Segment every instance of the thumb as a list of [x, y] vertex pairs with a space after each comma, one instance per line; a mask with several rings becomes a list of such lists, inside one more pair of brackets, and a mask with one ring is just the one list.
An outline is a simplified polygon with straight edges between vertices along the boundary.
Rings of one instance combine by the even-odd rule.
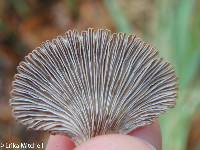
[[109, 135], [104, 135], [95, 137], [88, 141], [75, 148], [75, 150], [153, 150], [156, 148], [154, 148], [149, 144], [138, 138], [129, 136], [129, 135], [111, 134]]
[[104, 135], [95, 137], [88, 141], [82, 144], [75, 149], [78, 150], [155, 150], [153, 149], [161, 150], [161, 147], [162, 143], [160, 129], [158, 121], [156, 121], [150, 125], [143, 127], [140, 128], [129, 133], [129, 135], [111, 134], [113, 135]]

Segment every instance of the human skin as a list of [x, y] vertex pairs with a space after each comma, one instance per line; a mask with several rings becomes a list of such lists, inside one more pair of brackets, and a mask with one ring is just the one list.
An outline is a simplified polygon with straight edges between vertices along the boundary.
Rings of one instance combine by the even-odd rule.
[[131, 132], [127, 135], [114, 134], [98, 136], [93, 138], [82, 144], [76, 147], [69, 137], [62, 135], [51, 135], [48, 141], [47, 145], [46, 150], [93, 150], [153, 150], [153, 146], [154, 148], [155, 146], [156, 150], [161, 150], [161, 144], [162, 146], [161, 139], [161, 134], [159, 125], [158, 121], [156, 121], [150, 125], [143, 127], [142, 127]]

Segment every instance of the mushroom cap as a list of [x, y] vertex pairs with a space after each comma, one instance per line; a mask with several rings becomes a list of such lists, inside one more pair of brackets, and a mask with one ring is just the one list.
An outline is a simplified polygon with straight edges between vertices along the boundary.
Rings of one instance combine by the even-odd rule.
[[134, 35], [127, 35], [124, 33], [112, 34], [109, 30], [99, 29], [95, 32], [92, 28], [82, 32], [72, 31], [68, 31], [64, 36], [59, 36], [51, 41], [47, 41], [27, 55], [17, 68], [17, 74], [15, 75], [12, 87], [10, 103], [12, 107], [15, 118], [21, 123], [31, 129], [48, 131], [55, 133], [67, 134], [78, 144], [83, 142], [92, 137], [103, 134], [116, 133], [126, 134], [136, 128], [147, 125], [152, 123], [152, 121], [169, 108], [174, 107], [177, 94], [177, 78], [174, 70], [170, 64], [159, 57], [157, 50]]

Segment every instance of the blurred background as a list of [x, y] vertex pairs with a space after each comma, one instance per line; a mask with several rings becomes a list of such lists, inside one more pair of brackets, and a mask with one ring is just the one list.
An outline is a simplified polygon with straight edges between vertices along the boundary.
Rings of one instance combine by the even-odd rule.
[[23, 58], [43, 41], [50, 39], [60, 34], [62, 34], [69, 29], [85, 30], [89, 27], [98, 28], [106, 28], [112, 30], [112, 32], [119, 32], [134, 33], [145, 40], [150, 43], [160, 51], [160, 55], [173, 64], [179, 78], [179, 93], [176, 108], [163, 115], [160, 120], [163, 137], [163, 150], [200, 150], [200, 0], [83, 0], [0, 0], [0, 143], [11, 142], [19, 143], [20, 142], [47, 142], [48, 134], [26, 130], [25, 128], [15, 122], [11, 114], [10, 108], [8, 104], [9, 96], [9, 92], [11, 88], [11, 82], [16, 71], [16, 66]]

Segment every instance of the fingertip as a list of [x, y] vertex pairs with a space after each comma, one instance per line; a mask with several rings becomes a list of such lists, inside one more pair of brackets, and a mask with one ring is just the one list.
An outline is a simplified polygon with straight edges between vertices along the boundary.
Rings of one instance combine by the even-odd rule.
[[130, 135], [113, 134], [109, 134], [111, 135], [103, 135], [95, 137], [89, 140], [75, 148], [75, 150], [153, 150], [153, 147], [149, 144], [138, 138], [129, 136]]
[[[117, 135], [119, 134], [113, 135], [108, 135], [98, 136], [82, 144], [75, 149], [78, 150], [93, 150], [91, 149], [100, 150], [110, 150], [114, 149], [117, 150], [124, 149], [129, 150], [133, 149], [148, 150], [154, 149], [149, 145], [153, 145], [157, 150], [161, 150], [161, 146], [162, 144], [160, 128], [158, 121], [156, 121], [150, 125], [140, 128], [129, 133], [130, 136], [126, 135]], [[51, 135], [48, 142], [46, 150], [72, 150], [75, 146], [71, 139], [66, 136], [62, 135]]]
[[155, 147], [156, 149], [157, 150], [161, 150], [162, 148], [162, 140], [160, 128], [159, 123], [157, 120], [155, 121], [150, 125], [143, 127], [140, 128], [133, 131], [129, 133], [129, 135], [140, 138], [141, 139], [149, 143]]
[[46, 148], [46, 150], [71, 150], [75, 147], [74, 144], [69, 137], [62, 135], [50, 135]]

